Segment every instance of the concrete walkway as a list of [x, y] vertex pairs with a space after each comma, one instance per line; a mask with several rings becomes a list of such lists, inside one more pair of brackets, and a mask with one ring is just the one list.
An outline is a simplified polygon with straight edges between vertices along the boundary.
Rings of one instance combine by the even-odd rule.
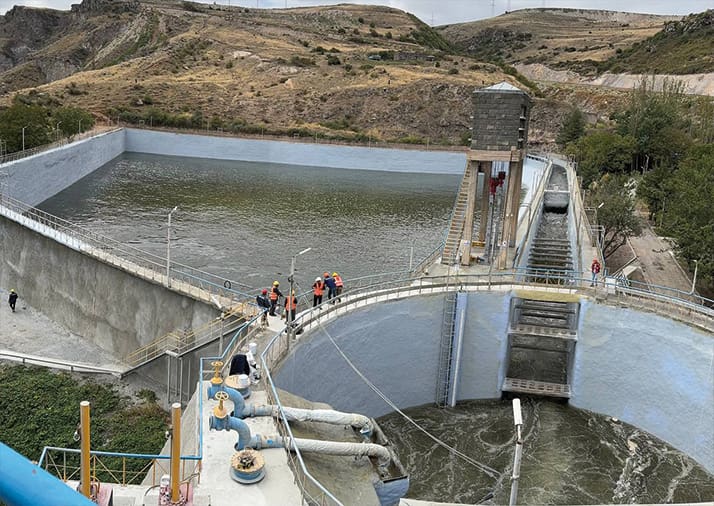
[[637, 257], [637, 263], [641, 268], [646, 282], [651, 285], [664, 286], [687, 292], [691, 289], [691, 279], [683, 271], [674, 256], [671, 244], [655, 234], [647, 222], [642, 219], [642, 234], [638, 237], [631, 237], [630, 242]]
[[7, 302], [9, 293], [8, 289], [0, 289], [0, 298], [2, 302], [0, 306], [0, 349], [21, 354], [36, 355], [48, 359], [53, 359], [88, 364], [101, 367], [120, 370], [125, 367], [119, 360], [110, 353], [91, 343], [54, 322], [39, 311], [27, 305], [22, 298], [22, 287], [16, 287], [19, 297], [15, 313], [12, 312]]

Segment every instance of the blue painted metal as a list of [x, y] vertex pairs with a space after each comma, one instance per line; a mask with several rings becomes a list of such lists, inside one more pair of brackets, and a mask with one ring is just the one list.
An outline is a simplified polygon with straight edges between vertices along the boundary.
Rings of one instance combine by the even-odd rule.
[[401, 498], [405, 496], [408, 491], [409, 485], [410, 484], [408, 475], [407, 476], [376, 482], [374, 484], [375, 491], [380, 501], [380, 506], [396, 506], [400, 504]]
[[38, 505], [49, 506], [96, 506], [94, 503], [40, 467], [32, 463], [23, 456], [4, 444], [0, 442], [0, 499], [9, 506], [34, 506]]

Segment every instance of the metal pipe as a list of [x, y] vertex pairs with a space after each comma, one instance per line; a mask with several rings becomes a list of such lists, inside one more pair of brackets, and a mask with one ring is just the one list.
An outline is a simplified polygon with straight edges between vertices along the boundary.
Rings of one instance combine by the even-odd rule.
[[0, 442], [0, 462], [3, 470], [0, 474], [0, 500], [10, 506], [42, 505], [47, 506], [65, 506], [69, 504], [73, 506], [97, 506], [91, 501], [42, 468], [34, 464], [23, 456], [4, 444]]
[[520, 476], [520, 469], [522, 453], [522, 446], [523, 442], [522, 437], [522, 417], [520, 399], [516, 398], [512, 401], [513, 406], [514, 422], [516, 429], [516, 446], [514, 456], [514, 461], [512, 475], [511, 491], [510, 493], [509, 506], [515, 506], [518, 494], [518, 484]]
[[80, 467], [81, 471], [80, 488], [81, 493], [87, 498], [91, 498], [91, 487], [90, 464], [91, 455], [90, 454], [90, 403], [87, 401], [81, 401], [80, 406], [81, 444], [81, 452]]
[[171, 228], [171, 219], [172, 213], [177, 210], [178, 206], [176, 206], [168, 213], [167, 236], [167, 243], [166, 266], [166, 284], [170, 289], [170, 250]]
[[[284, 407], [283, 411], [288, 421], [314, 421], [339, 425], [349, 425], [358, 429], [365, 435], [371, 435], [373, 428], [371, 420], [363, 415], [352, 413], [346, 413], [333, 410], [316, 409], [312, 410], [307, 409]], [[242, 395], [235, 389], [219, 385], [210, 384], [208, 391], [209, 398], [213, 398], [218, 391], [225, 391], [234, 405], [233, 417], [240, 418], [267, 416], [279, 417], [279, 409], [277, 405], [262, 405], [246, 404]]]
[[238, 432], [239, 438], [235, 445], [235, 450], [241, 450], [247, 447], [255, 449], [272, 448], [286, 448], [292, 451], [298, 448], [302, 451], [332, 455], [355, 456], [365, 456], [377, 458], [380, 466], [386, 466], [391, 459], [388, 449], [378, 444], [370, 443], [352, 443], [291, 438], [277, 435], [265, 436], [258, 434], [251, 435], [250, 428], [244, 420], [234, 417], [220, 418], [212, 415], [209, 420], [210, 429], [221, 430], [233, 430]]
[[180, 481], [181, 431], [181, 406], [179, 402], [172, 404], [172, 429], [170, 473], [171, 485], [171, 499], [172, 503], [178, 503], [180, 499]]

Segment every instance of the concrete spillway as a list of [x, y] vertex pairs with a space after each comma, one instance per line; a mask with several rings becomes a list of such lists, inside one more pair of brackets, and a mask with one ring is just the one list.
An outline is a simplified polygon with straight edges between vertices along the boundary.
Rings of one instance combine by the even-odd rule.
[[544, 196], [542, 208], [530, 249], [528, 264], [529, 275], [531, 280], [548, 282], [557, 281], [567, 278], [574, 268], [568, 230], [569, 212], [570, 208], [569, 203], [568, 180], [565, 168], [558, 165], [553, 165]]

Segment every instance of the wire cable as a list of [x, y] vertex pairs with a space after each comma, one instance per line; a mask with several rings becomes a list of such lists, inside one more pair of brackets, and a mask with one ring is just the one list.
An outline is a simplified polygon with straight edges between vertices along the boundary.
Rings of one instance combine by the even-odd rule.
[[330, 334], [320, 322], [318, 327], [323, 331], [337, 351], [356, 374], [383, 400], [394, 410], [417, 429], [428, 437], [438, 445], [444, 448], [457, 457], [478, 469], [492, 478], [497, 480], [502, 476], [500, 472], [474, 459], [444, 442], [426, 430], [414, 420], [401, 410], [366, 377], [353, 363], [345, 354]]

